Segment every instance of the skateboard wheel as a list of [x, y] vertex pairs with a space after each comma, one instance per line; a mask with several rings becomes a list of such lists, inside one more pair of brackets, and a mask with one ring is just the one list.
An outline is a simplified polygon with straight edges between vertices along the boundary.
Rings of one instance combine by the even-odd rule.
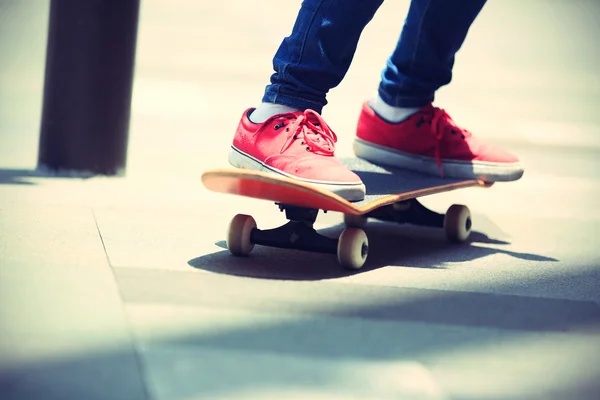
[[251, 242], [250, 238], [252, 230], [257, 226], [254, 218], [248, 215], [241, 214], [237, 214], [231, 221], [228, 228], [227, 237], [227, 247], [231, 254], [238, 256], [246, 256], [250, 254], [255, 245]]
[[349, 227], [362, 228], [366, 226], [368, 218], [362, 215], [346, 214], [344, 214], [344, 224]]
[[444, 220], [444, 228], [447, 239], [453, 242], [458, 242], [456, 243], [464, 242], [470, 235], [472, 223], [470, 210], [465, 205], [458, 205], [454, 204], [447, 211]]
[[357, 270], [363, 266], [367, 258], [369, 249], [368, 244], [368, 239], [366, 233], [361, 229], [353, 227], [348, 227], [341, 234], [338, 241], [337, 254], [338, 261], [341, 266], [348, 269]]

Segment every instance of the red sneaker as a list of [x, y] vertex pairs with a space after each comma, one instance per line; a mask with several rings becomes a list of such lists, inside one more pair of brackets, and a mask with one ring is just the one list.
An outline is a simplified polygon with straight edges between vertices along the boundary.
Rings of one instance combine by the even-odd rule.
[[523, 174], [524, 170], [518, 158], [503, 150], [481, 142], [475, 139], [470, 132], [456, 125], [444, 110], [429, 105], [422, 108], [415, 114], [400, 123], [389, 123], [378, 116], [369, 105], [365, 102], [358, 122], [357, 135], [354, 144], [354, 152], [359, 157], [377, 163], [395, 166], [429, 174], [451, 178], [466, 179], [481, 179], [489, 182], [518, 180]]
[[276, 115], [259, 124], [252, 123], [248, 117], [253, 109], [249, 109], [244, 112], [235, 134], [229, 158], [230, 164], [236, 167], [270, 172], [301, 181], [333, 192], [350, 201], [361, 201], [365, 195], [365, 186], [359, 177], [334, 156], [335, 144], [338, 138], [319, 114], [311, 110]]

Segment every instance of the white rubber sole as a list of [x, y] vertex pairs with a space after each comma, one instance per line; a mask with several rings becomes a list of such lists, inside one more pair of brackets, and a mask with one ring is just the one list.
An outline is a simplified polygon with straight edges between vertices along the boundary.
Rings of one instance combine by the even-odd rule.
[[232, 146], [228, 158], [229, 163], [236, 168], [255, 170], [270, 173], [299, 181], [316, 187], [325, 190], [330, 191], [349, 201], [360, 201], [364, 199], [366, 192], [366, 187], [361, 181], [348, 183], [310, 180], [298, 177], [267, 165], [248, 154]]
[[[355, 138], [353, 146], [354, 152], [357, 157], [376, 163], [410, 170], [436, 176], [440, 176], [440, 169], [434, 157], [418, 156], [390, 149], [371, 143], [365, 141], [359, 138]], [[521, 163], [514, 163], [508, 164], [504, 163], [484, 162], [469, 162], [442, 160], [443, 175], [447, 178], [462, 179], [479, 179], [487, 182], [504, 181], [514, 181], [520, 179], [525, 171]]]

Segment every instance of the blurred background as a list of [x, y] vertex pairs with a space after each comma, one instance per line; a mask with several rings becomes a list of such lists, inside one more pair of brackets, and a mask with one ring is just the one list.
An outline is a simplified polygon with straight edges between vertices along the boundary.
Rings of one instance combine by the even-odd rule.
[[[599, 391], [600, 261], [598, 232], [600, 187], [600, 3], [596, 0], [489, 0], [474, 24], [456, 60], [453, 82], [439, 91], [435, 103], [476, 135], [514, 151], [527, 166], [522, 180], [485, 190], [469, 190], [427, 198], [425, 204], [441, 210], [454, 201], [469, 205], [475, 217], [475, 242], [461, 249], [447, 247], [436, 235], [375, 223], [368, 232], [372, 242], [371, 265], [356, 275], [340, 271], [328, 256], [263, 249], [247, 260], [232, 259], [224, 249], [224, 233], [229, 219], [237, 212], [253, 213], [262, 227], [279, 225], [283, 219], [272, 204], [209, 193], [200, 186], [201, 171], [227, 164], [227, 152], [242, 111], [259, 103], [272, 71], [271, 59], [283, 37], [289, 34], [301, 1], [261, 0], [251, 1], [141, 0], [126, 172], [125, 177], [70, 180], [36, 175], [50, 1], [46, 0], [0, 0], [0, 397], [8, 399], [393, 398], [416, 399], [597, 399]], [[364, 32], [347, 78], [330, 93], [323, 115], [339, 137], [338, 155], [349, 155], [360, 104], [374, 94], [384, 62], [396, 43], [410, 1], [387, 0]], [[339, 232], [339, 216], [328, 214], [317, 225], [331, 233]]]

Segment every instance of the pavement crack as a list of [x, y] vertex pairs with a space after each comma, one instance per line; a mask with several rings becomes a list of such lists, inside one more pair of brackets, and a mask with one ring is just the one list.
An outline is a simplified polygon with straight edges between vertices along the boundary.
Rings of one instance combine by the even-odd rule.
[[143, 398], [146, 400], [153, 399], [151, 392], [147, 376], [147, 368], [144, 362], [142, 352], [138, 342], [134, 331], [134, 327], [129, 317], [129, 313], [127, 312], [126, 303], [122, 289], [115, 273], [115, 269], [110, 260], [107, 249], [98, 221], [97, 216], [92, 208], [92, 214], [100, 240], [102, 244], [107, 262], [112, 273], [112, 276], [121, 302], [124, 319], [126, 325], [129, 338], [136, 365], [138, 369], [142, 394]]
[[93, 209], [91, 211], [98, 234], [104, 251], [106, 259], [108, 264], [111, 269], [113, 268], [107, 249], [98, 221], [95, 213]]

